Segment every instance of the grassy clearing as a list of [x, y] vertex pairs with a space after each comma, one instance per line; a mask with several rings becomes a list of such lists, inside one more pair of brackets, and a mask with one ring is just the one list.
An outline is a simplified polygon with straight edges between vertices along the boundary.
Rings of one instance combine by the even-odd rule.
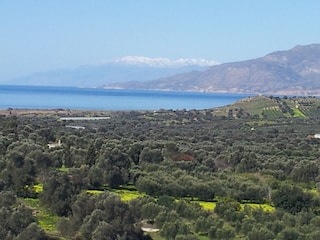
[[192, 201], [199, 204], [204, 210], [208, 210], [209, 211], [214, 210], [216, 206], [216, 202], [212, 202], [200, 201]]
[[[272, 212], [275, 211], [275, 208], [272, 206], [268, 204], [264, 204], [248, 203], [242, 203], [244, 204], [240, 204], [241, 208], [243, 211], [246, 206], [252, 208], [252, 209], [256, 209], [260, 208], [264, 211], [268, 212]], [[216, 205], [216, 202], [212, 202], [198, 201], [193, 201], [199, 204], [203, 209], [211, 211], [215, 209]]]
[[54, 232], [56, 229], [56, 225], [58, 218], [57, 216], [51, 214], [44, 208], [40, 206], [39, 199], [28, 198], [24, 198], [23, 200], [22, 198], [23, 203], [34, 211], [33, 213], [37, 220], [40, 227], [47, 232]]
[[271, 212], [275, 211], [275, 207], [272, 206], [268, 204], [264, 204], [250, 203], [246, 203], [244, 204], [240, 204], [241, 208], [241, 210], [245, 210], [244, 209], [246, 206], [251, 208], [254, 209], [259, 209], [259, 208], [266, 212]]
[[33, 186], [33, 189], [35, 193], [41, 193], [43, 190], [43, 184], [37, 184]]
[[306, 117], [305, 114], [304, 114], [297, 108], [293, 108], [294, 112], [294, 117], [298, 117], [305, 118]]
[[100, 194], [106, 191], [102, 190], [86, 190], [86, 193], [93, 194], [93, 195], [98, 194]]
[[139, 197], [142, 197], [146, 195], [137, 191], [128, 190], [124, 189], [119, 189], [121, 190], [115, 190], [114, 192], [119, 195], [122, 201], [129, 201], [135, 199]]
[[[146, 195], [143, 193], [141, 193], [135, 190], [119, 189], [115, 189], [110, 191], [118, 195], [122, 201], [129, 201], [135, 199], [139, 197], [142, 197]], [[100, 194], [106, 191], [104, 190], [86, 190], [87, 193], [94, 194]]]

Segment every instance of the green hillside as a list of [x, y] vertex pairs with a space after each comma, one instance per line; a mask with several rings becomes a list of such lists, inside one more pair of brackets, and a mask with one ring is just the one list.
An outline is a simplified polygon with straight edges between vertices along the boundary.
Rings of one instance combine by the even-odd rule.
[[248, 117], [262, 117], [266, 118], [271, 119], [294, 117], [320, 117], [320, 99], [313, 97], [281, 97], [265, 96], [256, 96], [242, 99], [238, 101], [231, 105], [215, 109], [213, 114], [222, 116], [239, 118]]

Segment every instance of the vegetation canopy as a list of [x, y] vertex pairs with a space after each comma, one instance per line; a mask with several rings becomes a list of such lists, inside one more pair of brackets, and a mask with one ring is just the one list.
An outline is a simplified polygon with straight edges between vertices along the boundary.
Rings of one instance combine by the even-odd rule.
[[[125, 111], [75, 111], [71, 110], [47, 111], [1, 110], [0, 118], [0, 239], [191, 239], [319, 239], [320, 214], [319, 147], [320, 99], [313, 97], [289, 97], [257, 96], [241, 100], [232, 105], [213, 109], [191, 110]], [[82, 128], [66, 127], [74, 120], [62, 121], [60, 117], [83, 117], [75, 123]], [[102, 117], [92, 122], [89, 117]]]

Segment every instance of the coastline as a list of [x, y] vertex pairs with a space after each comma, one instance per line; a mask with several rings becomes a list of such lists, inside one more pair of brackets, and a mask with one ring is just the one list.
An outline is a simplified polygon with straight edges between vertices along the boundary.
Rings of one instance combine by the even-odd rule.
[[104, 116], [112, 112], [116, 112], [118, 111], [104, 110], [84, 110], [86, 109], [80, 110], [60, 109], [27, 109], [29, 108], [24, 109], [20, 108], [16, 109], [12, 108], [7, 108], [9, 109], [0, 109], [0, 116], [12, 116], [31, 115], [36, 116], [43, 115], [47, 115], [68, 116], [97, 116]]

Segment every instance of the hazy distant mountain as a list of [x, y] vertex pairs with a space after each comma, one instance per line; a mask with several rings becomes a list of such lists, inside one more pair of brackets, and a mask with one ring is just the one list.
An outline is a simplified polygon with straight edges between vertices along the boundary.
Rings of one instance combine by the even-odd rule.
[[320, 95], [320, 44], [313, 44], [305, 46], [298, 46], [286, 51], [277, 51], [260, 58], [244, 61], [223, 64], [214, 66], [204, 71], [193, 71], [142, 83], [140, 82], [134, 82], [110, 85], [106, 87], [145, 89], [171, 90], [180, 91], [192, 91], [215, 92], [248, 93], [275, 94], [317, 95]]
[[23, 77], [10, 80], [7, 84], [28, 85], [51, 86], [65, 86], [88, 87], [101, 87], [107, 84], [114, 83], [119, 83], [131, 81], [146, 81], [166, 77], [180, 73], [187, 72], [193, 70], [202, 70], [206, 69], [210, 66], [218, 64], [217, 62], [205, 60], [206, 59], [184, 59], [172, 60], [165, 58], [152, 58], [137, 56], [126, 56], [128, 57], [119, 58], [112, 61], [102, 63], [98, 65], [87, 65], [72, 69], [60, 69], [52, 71], [42, 72], [36, 73]]

